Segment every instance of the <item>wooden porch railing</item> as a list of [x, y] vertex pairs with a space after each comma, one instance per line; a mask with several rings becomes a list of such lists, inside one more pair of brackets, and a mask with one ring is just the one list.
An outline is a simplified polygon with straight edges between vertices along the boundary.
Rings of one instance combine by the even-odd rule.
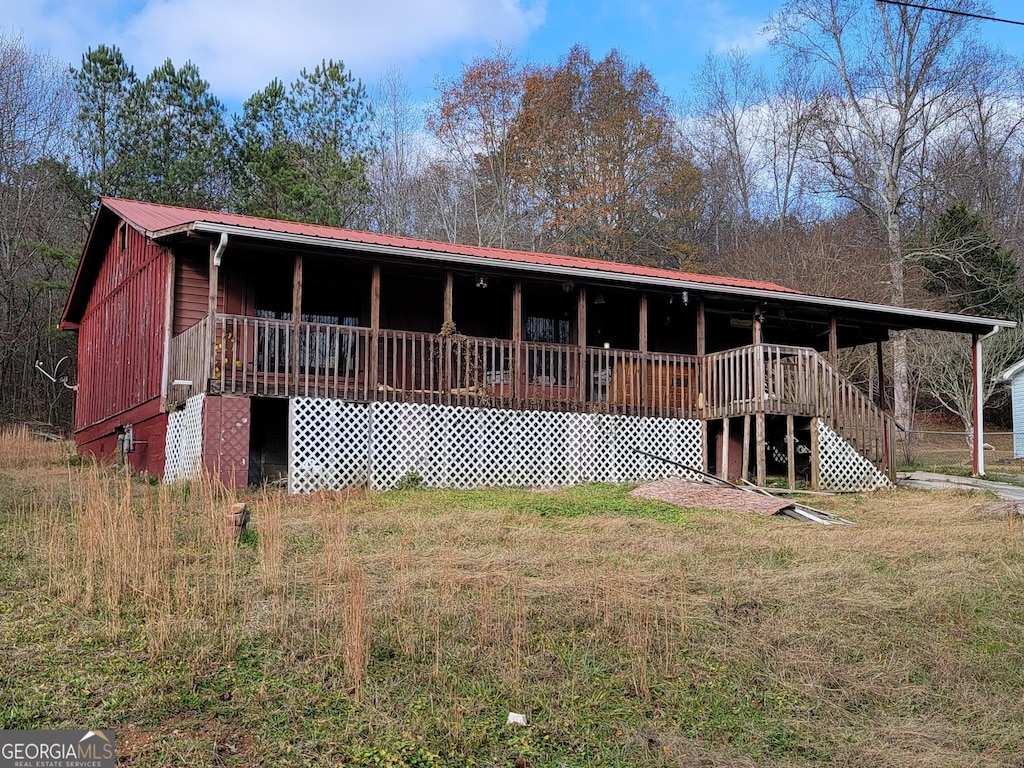
[[[206, 390], [210, 360], [209, 337], [209, 316], [172, 338], [169, 350], [167, 400], [172, 403], [182, 402], [192, 395]], [[176, 381], [189, 383], [175, 384]]]
[[210, 350], [207, 320], [171, 340], [171, 375], [195, 381], [195, 390], [170, 393], [169, 402], [179, 402], [208, 384], [210, 392], [277, 397], [306, 396], [365, 401], [392, 401], [576, 411], [593, 411], [676, 417], [697, 417], [697, 357], [686, 355], [656, 354], [569, 345], [389, 330], [374, 332], [367, 328], [218, 314]]

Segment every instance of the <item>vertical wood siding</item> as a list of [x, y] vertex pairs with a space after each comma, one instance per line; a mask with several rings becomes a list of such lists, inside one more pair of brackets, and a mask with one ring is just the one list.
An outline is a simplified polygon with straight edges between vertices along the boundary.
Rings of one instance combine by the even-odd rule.
[[198, 253], [190, 252], [179, 252], [176, 259], [176, 272], [173, 333], [177, 335], [193, 326], [208, 314], [209, 261]]
[[169, 253], [128, 226], [122, 252], [116, 233], [112, 238], [84, 314], [79, 331], [79, 385], [75, 421], [76, 431], [93, 425], [161, 395], [162, 366], [164, 353], [166, 285]]

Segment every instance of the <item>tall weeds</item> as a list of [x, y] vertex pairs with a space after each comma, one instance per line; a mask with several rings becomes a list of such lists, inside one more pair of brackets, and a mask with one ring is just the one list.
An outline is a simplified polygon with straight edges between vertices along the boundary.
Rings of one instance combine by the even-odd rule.
[[65, 460], [70, 453], [68, 443], [40, 438], [32, 435], [26, 426], [20, 425], [0, 429], [0, 468], [20, 468], [55, 464]]

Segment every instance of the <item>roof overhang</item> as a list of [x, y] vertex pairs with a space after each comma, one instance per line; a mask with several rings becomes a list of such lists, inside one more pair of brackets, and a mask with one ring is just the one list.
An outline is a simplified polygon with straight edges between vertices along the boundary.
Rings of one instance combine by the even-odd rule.
[[231, 237], [317, 249], [359, 252], [462, 266], [483, 271], [498, 270], [613, 284], [693, 292], [699, 295], [711, 295], [758, 301], [777, 306], [812, 309], [841, 314], [845, 319], [896, 330], [920, 329], [982, 335], [998, 328], [1013, 328], [1017, 323], [1008, 320], [900, 307], [853, 300], [742, 286], [726, 285], [689, 279], [647, 276], [600, 269], [598, 261], [593, 268], [527, 263], [505, 259], [381, 244], [374, 244], [317, 236], [270, 231], [249, 227], [206, 221], [196, 221], [185, 227], [175, 227], [151, 233], [155, 239], [171, 238], [184, 232]]

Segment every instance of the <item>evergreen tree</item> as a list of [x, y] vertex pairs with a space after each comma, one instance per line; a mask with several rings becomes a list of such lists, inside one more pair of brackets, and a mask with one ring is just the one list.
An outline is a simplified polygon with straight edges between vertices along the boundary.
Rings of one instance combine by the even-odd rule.
[[1003, 249], [1002, 245], [989, 234], [982, 213], [970, 210], [960, 202], [945, 209], [936, 221], [930, 247], [921, 257], [921, 263], [926, 273], [924, 287], [931, 293], [941, 298], [950, 310], [986, 316], [1016, 317], [1020, 315], [1024, 294], [1019, 283], [1019, 265], [1011, 253]]
[[278, 79], [246, 101], [243, 114], [235, 125], [233, 175], [238, 207], [245, 212], [337, 226], [349, 225], [368, 192], [366, 174], [370, 109], [364, 87], [340, 62], [326, 60], [311, 71], [304, 70], [287, 90]]
[[128, 96], [118, 137], [123, 195], [154, 202], [215, 209], [222, 207], [226, 201], [228, 188], [227, 156], [228, 136], [224, 121], [225, 106], [210, 93], [208, 83], [201, 78], [197, 67], [189, 61], [178, 70], [169, 59], [145, 79], [134, 86]]
[[71, 69], [73, 88], [79, 104], [74, 134], [85, 180], [92, 195], [118, 195], [123, 192], [118, 150], [124, 143], [121, 138], [125, 104], [129, 94], [138, 82], [133, 69], [125, 63], [122, 53], [117, 47], [100, 44], [95, 50], [91, 49], [83, 55], [81, 69]]

